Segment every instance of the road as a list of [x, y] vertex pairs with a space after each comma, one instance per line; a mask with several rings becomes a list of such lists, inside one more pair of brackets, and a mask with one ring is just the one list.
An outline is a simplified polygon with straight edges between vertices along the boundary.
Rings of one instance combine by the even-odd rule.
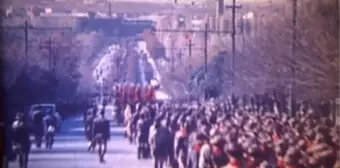
[[[70, 119], [64, 121], [61, 130], [61, 134], [56, 137], [54, 146], [52, 150], [43, 149], [38, 149], [32, 144], [32, 150], [30, 155], [28, 168], [81, 168], [118, 168], [122, 167], [127, 168], [152, 168], [152, 160], [137, 160], [136, 149], [135, 145], [131, 145], [123, 138], [123, 127], [116, 126], [111, 123], [111, 139], [108, 144], [108, 150], [105, 158], [106, 162], [105, 164], [99, 163], [99, 159], [97, 153], [91, 153], [87, 151], [87, 143], [84, 138], [84, 127], [82, 117], [78, 117]], [[8, 168], [19, 168], [18, 162], [11, 162]]]

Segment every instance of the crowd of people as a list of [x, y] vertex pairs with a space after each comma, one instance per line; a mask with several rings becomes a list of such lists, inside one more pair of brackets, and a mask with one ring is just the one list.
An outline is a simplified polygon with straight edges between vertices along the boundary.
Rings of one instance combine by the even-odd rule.
[[[265, 168], [269, 167], [286, 168], [333, 168], [340, 167], [339, 160], [339, 134], [340, 128], [332, 119], [319, 115], [330, 112], [322, 111], [318, 114], [310, 105], [302, 104], [293, 117], [284, 112], [279, 112], [276, 101], [252, 101], [248, 99], [230, 98], [218, 100], [183, 102], [157, 101], [150, 98], [140, 102], [134, 99], [118, 99], [122, 97], [115, 97], [115, 113], [122, 115], [126, 130], [125, 135], [131, 145], [136, 145], [137, 150], [136, 159], [144, 159], [153, 158], [155, 168], [161, 168], [166, 166], [174, 168]], [[52, 149], [54, 136], [60, 122], [60, 117], [53, 115], [44, 115], [42, 111], [33, 111], [31, 118], [32, 123], [27, 123], [23, 113], [18, 113], [12, 125], [12, 150], [18, 155], [20, 167], [27, 167], [31, 143], [29, 135], [34, 131], [36, 146], [40, 148], [44, 136], [46, 149]], [[98, 108], [98, 104], [93, 104], [86, 112], [84, 116], [85, 128], [85, 134], [88, 141], [88, 151], [94, 152], [97, 146], [100, 163], [104, 163], [107, 144], [110, 138], [110, 125], [111, 119], [107, 118], [105, 107], [109, 106], [109, 102], [103, 101], [102, 108]], [[125, 97], [132, 95], [125, 93]], [[126, 88], [133, 88], [131, 86], [127, 85]]]
[[[114, 104], [122, 108], [116, 108], [116, 113], [122, 113], [126, 130], [126, 136], [131, 145], [136, 145], [137, 150], [136, 159], [144, 159], [153, 158], [155, 168], [169, 167], [176, 168], [265, 168], [269, 167], [286, 168], [335, 168], [340, 167], [339, 160], [339, 134], [340, 128], [330, 117], [323, 117], [318, 113], [306, 104], [300, 106], [293, 118], [284, 112], [279, 112], [277, 104], [270, 101], [251, 101], [246, 99], [230, 98], [222, 100], [196, 101], [188, 102], [146, 101], [118, 101]], [[32, 126], [22, 113], [18, 113], [12, 125], [12, 150], [18, 155], [20, 167], [27, 167], [31, 143], [29, 136], [34, 129], [37, 148], [41, 148], [42, 136], [45, 140], [47, 149], [51, 149], [53, 145], [53, 138], [60, 121], [55, 115], [42, 115], [41, 111], [33, 111], [32, 116]], [[110, 125], [111, 119], [106, 118], [106, 108], [109, 104], [105, 100], [100, 110], [97, 104], [93, 104], [86, 112], [84, 116], [85, 128], [85, 134], [88, 141], [88, 151], [94, 152], [96, 147], [98, 147], [99, 162], [103, 163], [110, 135]]]
[[[282, 112], [278, 112], [277, 104], [267, 103], [258, 104], [251, 101], [227, 99], [223, 101], [211, 101], [183, 103], [172, 103], [151, 101], [147, 102], [124, 103], [124, 121], [126, 128], [126, 136], [129, 142], [137, 145], [137, 159], [154, 158], [154, 168], [159, 168], [167, 166], [185, 168], [264, 168], [268, 167], [289, 168], [317, 168], [340, 167], [337, 159], [339, 155], [339, 127], [329, 118], [318, 115], [310, 106], [302, 105], [294, 117]], [[99, 157], [102, 163], [106, 149], [106, 141], [110, 138], [108, 120], [104, 117], [105, 110], [101, 111], [99, 116], [103, 116], [95, 119], [96, 108], [94, 107], [89, 110], [86, 130], [93, 130], [86, 133], [89, 141], [89, 150], [94, 150], [95, 143], [100, 144]]]

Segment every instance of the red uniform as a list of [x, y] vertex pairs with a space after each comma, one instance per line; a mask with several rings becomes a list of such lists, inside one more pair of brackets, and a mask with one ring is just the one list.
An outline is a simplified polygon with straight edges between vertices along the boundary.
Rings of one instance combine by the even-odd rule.
[[130, 101], [134, 102], [135, 100], [135, 86], [131, 86], [129, 89], [129, 101]]
[[134, 99], [136, 102], [140, 101], [141, 97], [141, 87], [139, 86], [138, 85], [135, 89], [134, 95]]
[[141, 88], [141, 99], [144, 101], [148, 101], [148, 95], [147, 97], [148, 90], [148, 86], [144, 86], [142, 87]]
[[115, 87], [114, 85], [114, 95], [115, 99], [119, 102], [121, 101], [121, 86], [120, 85], [116, 85]]
[[154, 88], [150, 87], [148, 87], [147, 92], [147, 100], [150, 101], [154, 101], [155, 99], [155, 92]]
[[129, 85], [124, 85], [123, 88], [123, 94], [122, 98], [124, 102], [127, 102], [129, 99], [129, 89], [130, 91], [129, 87], [130, 89]]

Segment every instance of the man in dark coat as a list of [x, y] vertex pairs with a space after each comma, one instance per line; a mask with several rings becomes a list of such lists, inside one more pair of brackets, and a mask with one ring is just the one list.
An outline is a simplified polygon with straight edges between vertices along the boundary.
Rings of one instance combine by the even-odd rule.
[[32, 117], [34, 129], [34, 134], [37, 148], [40, 148], [41, 146], [42, 141], [44, 133], [43, 121], [44, 113], [40, 110], [36, 110], [38, 111], [34, 111]]
[[167, 160], [169, 156], [169, 154], [171, 143], [171, 134], [167, 127], [161, 125], [160, 121], [157, 121], [155, 124], [155, 129], [156, 129], [155, 133], [152, 138], [153, 148], [154, 164], [154, 168], [163, 168], [165, 163]]
[[90, 151], [94, 152], [94, 151], [96, 144], [94, 140], [93, 142], [93, 137], [92, 133], [93, 129], [93, 124], [95, 117], [94, 113], [91, 111], [89, 111], [86, 118], [85, 125], [85, 136], [88, 141], [88, 151]]
[[98, 153], [100, 162], [102, 163], [106, 162], [104, 160], [104, 156], [106, 152], [107, 148], [107, 142], [110, 138], [110, 122], [109, 120], [105, 118], [105, 105], [100, 113], [100, 116], [94, 120], [93, 127], [93, 133], [94, 139], [98, 145], [99, 146]]
[[30, 133], [29, 130], [29, 126], [25, 120], [24, 114], [22, 113], [17, 113], [15, 120], [12, 125], [13, 139], [12, 146], [13, 144], [13, 150], [19, 157], [19, 164], [20, 168], [27, 168], [28, 162], [28, 158], [31, 147], [31, 142], [29, 137]]

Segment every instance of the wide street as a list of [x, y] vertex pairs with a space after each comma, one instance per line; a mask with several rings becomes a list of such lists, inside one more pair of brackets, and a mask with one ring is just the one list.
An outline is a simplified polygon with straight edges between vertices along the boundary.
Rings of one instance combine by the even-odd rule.
[[[54, 145], [52, 150], [48, 150], [44, 148], [37, 149], [33, 143], [32, 150], [30, 155], [28, 168], [116, 168], [148, 168], [152, 167], [152, 160], [137, 160], [136, 149], [135, 145], [131, 145], [123, 138], [123, 127], [111, 124], [111, 139], [108, 144], [108, 150], [105, 159], [106, 163], [104, 164], [99, 163], [99, 159], [97, 153], [91, 153], [87, 151], [87, 143], [84, 136], [84, 127], [82, 117], [74, 117], [74, 118], [65, 120], [63, 123], [60, 134], [56, 136]], [[18, 162], [11, 162], [8, 168], [19, 168]]]

